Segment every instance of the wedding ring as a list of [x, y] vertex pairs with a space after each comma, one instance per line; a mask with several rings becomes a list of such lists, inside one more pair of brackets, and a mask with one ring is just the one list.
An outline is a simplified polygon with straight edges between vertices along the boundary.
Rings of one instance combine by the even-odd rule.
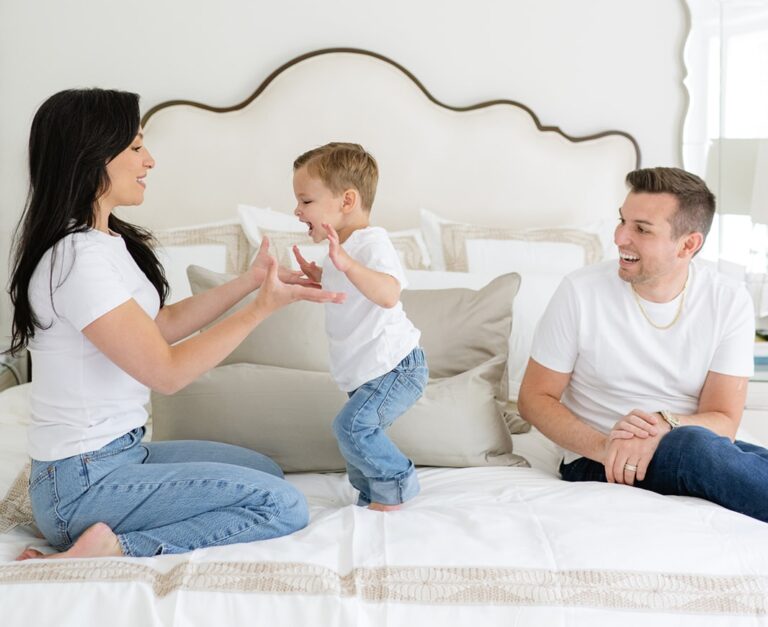
[[636, 472], [637, 470], [637, 466], [629, 464], [625, 464], [624, 467], [625, 470], [628, 470], [632, 472]]

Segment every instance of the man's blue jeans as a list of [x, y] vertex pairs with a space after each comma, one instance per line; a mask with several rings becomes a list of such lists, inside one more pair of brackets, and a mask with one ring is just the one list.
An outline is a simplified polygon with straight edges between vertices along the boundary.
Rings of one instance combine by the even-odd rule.
[[346, 461], [349, 480], [360, 493], [357, 505], [366, 506], [372, 502], [392, 505], [400, 504], [413, 497], [420, 491], [413, 463], [394, 444], [384, 432], [391, 424], [420, 398], [428, 380], [428, 370], [423, 350], [417, 347], [391, 371], [364, 384], [349, 394], [349, 399], [335, 419], [333, 428], [340, 450]]
[[33, 460], [29, 487], [31, 503], [37, 526], [51, 545], [61, 551], [68, 549], [87, 528], [98, 522], [105, 522], [116, 534], [126, 555], [139, 557], [184, 552], [204, 547], [253, 541], [286, 535], [304, 527], [308, 522], [308, 509], [303, 495], [283, 478], [282, 470], [268, 458], [251, 450], [226, 444], [203, 441], [177, 441], [140, 443], [145, 429], [138, 428], [109, 443], [99, 450], [51, 462]]
[[[645, 480], [635, 482], [635, 486], [661, 494], [698, 497], [711, 501], [731, 510], [768, 522], [768, 449], [740, 441], [733, 442], [703, 427], [695, 426], [677, 427], [662, 438], [647, 470]], [[603, 465], [587, 458], [580, 458], [568, 464], [561, 464], [560, 469], [563, 479], [570, 481], [607, 481]]]

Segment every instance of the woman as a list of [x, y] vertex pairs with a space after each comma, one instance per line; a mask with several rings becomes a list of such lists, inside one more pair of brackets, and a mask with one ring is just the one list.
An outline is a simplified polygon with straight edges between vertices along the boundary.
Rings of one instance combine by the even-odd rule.
[[[264, 318], [291, 301], [340, 302], [344, 296], [315, 289], [297, 274], [279, 268], [268, 254], [266, 239], [250, 269], [232, 282], [172, 305], [163, 306], [169, 288], [147, 232], [115, 217], [114, 208], [143, 202], [146, 175], [155, 162], [143, 144], [137, 94], [107, 90], [65, 90], [49, 98], [39, 109], [32, 123], [29, 151], [31, 183], [27, 205], [17, 230], [10, 291], [14, 307], [12, 352], [28, 346], [34, 360], [29, 445], [32, 462], [30, 497], [37, 525], [53, 547], [63, 552], [49, 556], [28, 548], [17, 559], [40, 557], [147, 556], [285, 535], [305, 526], [309, 517], [303, 496], [282, 478], [280, 467], [263, 455], [238, 447], [202, 441], [142, 443], [149, 388], [170, 395], [222, 361]], [[255, 300], [202, 333], [189, 337], [255, 289], [261, 288]]]

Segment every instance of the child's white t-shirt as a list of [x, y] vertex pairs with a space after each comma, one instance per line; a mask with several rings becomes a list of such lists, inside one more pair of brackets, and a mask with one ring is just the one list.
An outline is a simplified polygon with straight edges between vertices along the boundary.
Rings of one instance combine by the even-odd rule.
[[[344, 304], [325, 304], [326, 330], [329, 340], [329, 353], [331, 374], [341, 390], [348, 392], [356, 389], [364, 383], [390, 371], [418, 345], [421, 334], [408, 319], [400, 302], [390, 309], [378, 306], [362, 294], [343, 273], [336, 269], [329, 256], [323, 262], [322, 287], [327, 290], [347, 293]], [[368, 227], [353, 232], [342, 246], [351, 257], [370, 269], [391, 275], [399, 282], [402, 290], [407, 286], [405, 275], [398, 255], [385, 230], [379, 227]]]
[[[578, 270], [565, 278], [553, 296], [537, 327], [530, 357], [547, 368], [572, 375], [560, 401], [583, 421], [602, 433], [608, 433], [617, 421], [634, 408], [652, 413], [664, 409], [685, 415], [696, 412], [702, 387], [709, 371], [740, 377], [753, 375], [754, 309], [746, 288], [713, 269], [695, 261], [689, 265], [691, 275], [679, 319], [666, 330], [654, 328], [641, 312], [630, 285], [618, 276], [617, 261], [611, 260]], [[673, 320], [680, 305], [679, 297], [668, 303], [641, 302], [648, 316], [661, 327]], [[565, 451], [566, 464], [579, 457], [576, 453]]]
[[156, 290], [131, 257], [122, 238], [94, 230], [68, 235], [44, 254], [31, 279], [28, 292], [31, 306], [42, 328], [37, 328], [29, 344], [33, 371], [31, 390], [31, 423], [28, 432], [29, 451], [32, 458], [43, 461], [59, 459], [98, 449], [126, 432], [143, 425], [148, 417], [144, 407], [150, 398], [148, 389], [113, 363], [86, 338], [81, 329], [131, 298], [154, 320], [159, 310], [159, 297]]

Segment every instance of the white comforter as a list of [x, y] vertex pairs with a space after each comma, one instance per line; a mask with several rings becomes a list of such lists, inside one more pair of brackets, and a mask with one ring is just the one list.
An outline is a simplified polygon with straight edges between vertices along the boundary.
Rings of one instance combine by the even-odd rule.
[[[696, 499], [665, 497], [623, 486], [593, 484], [569, 485], [553, 476], [551, 451], [538, 434], [516, 437], [517, 451], [528, 455], [536, 468], [420, 469], [421, 495], [398, 512], [378, 513], [353, 506], [354, 494], [343, 475], [299, 474], [288, 478], [306, 493], [312, 510], [309, 527], [291, 536], [264, 542], [207, 549], [178, 557], [11, 562], [26, 545], [46, 546], [25, 526], [0, 535], [0, 625], [283, 625], [396, 626], [409, 624], [432, 625], [749, 625], [768, 624], [768, 525]], [[6, 399], [0, 406], [0, 485], [3, 494], [23, 460], [23, 426]], [[23, 399], [12, 400], [23, 410]]]

